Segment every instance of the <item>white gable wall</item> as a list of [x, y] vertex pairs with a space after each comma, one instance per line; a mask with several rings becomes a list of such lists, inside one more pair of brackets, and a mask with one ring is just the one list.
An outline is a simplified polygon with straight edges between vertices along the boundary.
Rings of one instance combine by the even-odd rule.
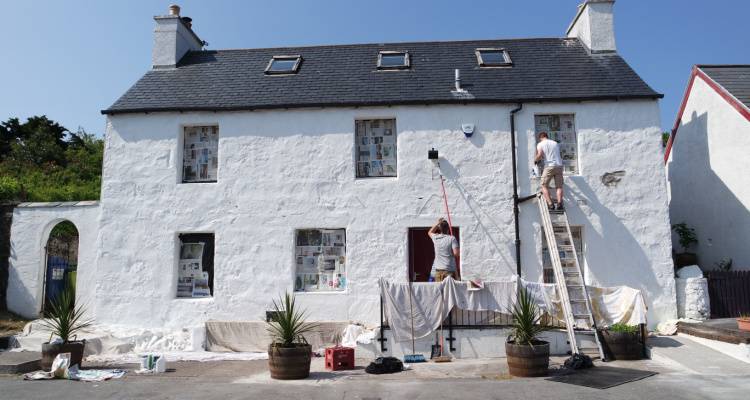
[[[571, 225], [583, 225], [583, 234], [585, 261], [583, 266], [586, 283], [600, 286], [626, 285], [642, 290], [649, 305], [649, 324], [676, 317], [673, 264], [672, 260], [666, 184], [661, 147], [659, 113], [656, 101], [627, 101], [574, 104], [527, 105], [519, 118], [519, 129], [529, 141], [533, 140], [533, 114], [574, 113], [578, 139], [580, 175], [565, 178], [565, 204]], [[535, 204], [522, 207], [521, 231], [522, 235], [522, 258], [527, 279], [541, 279], [541, 226]], [[602, 174], [624, 171], [619, 183], [610, 187], [603, 184]], [[528, 182], [530, 168], [519, 170], [523, 194], [534, 190]], [[521, 154], [519, 165], [530, 165]]]
[[[750, 122], [737, 111], [700, 77], [695, 78], [668, 161], [668, 172], [671, 193], [670, 214], [672, 223], [684, 222], [695, 229], [699, 240], [698, 244], [692, 251], [698, 254], [700, 263], [704, 270], [714, 269], [714, 264], [727, 257], [733, 258], [733, 269], [750, 269], [750, 247], [747, 243], [750, 236], [750, 180], [747, 168], [747, 151], [750, 147]], [[675, 239], [675, 250], [682, 251], [679, 242]]]

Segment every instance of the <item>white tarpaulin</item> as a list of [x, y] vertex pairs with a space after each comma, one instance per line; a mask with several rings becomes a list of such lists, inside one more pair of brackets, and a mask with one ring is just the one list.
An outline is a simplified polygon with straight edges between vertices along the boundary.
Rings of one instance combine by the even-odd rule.
[[[626, 286], [606, 287], [587, 286], [588, 293], [591, 301], [592, 311], [598, 327], [606, 327], [616, 323], [624, 323], [630, 325], [646, 324], [646, 320], [647, 307], [641, 291]], [[558, 294], [558, 286], [554, 284], [546, 284], [521, 280], [523, 286], [541, 308], [558, 320], [564, 321], [562, 308]]]
[[645, 324], [647, 321], [647, 307], [641, 291], [626, 286], [610, 287], [599, 287], [587, 286], [589, 293], [591, 297], [593, 312], [599, 327], [606, 327], [618, 323], [624, 323], [630, 325]]
[[[443, 284], [427, 283], [412, 283], [411, 308], [410, 306], [410, 292], [408, 283], [396, 283], [381, 279], [380, 284], [381, 294], [384, 304], [384, 311], [395, 340], [399, 342], [409, 340], [412, 336], [412, 327], [414, 339], [427, 336], [439, 328], [440, 322], [446, 318], [449, 308], [445, 307], [442, 294]], [[453, 279], [445, 279], [450, 282]]]
[[426, 337], [439, 328], [440, 324], [454, 307], [465, 310], [507, 312], [515, 301], [517, 293], [515, 276], [507, 281], [484, 282], [484, 288], [477, 290], [469, 290], [468, 283], [447, 279], [439, 283], [425, 283], [421, 282], [412, 284], [413, 295], [410, 309], [409, 283], [396, 283], [381, 279], [380, 283], [381, 293], [384, 300], [384, 311], [395, 340], [399, 342], [411, 339], [412, 321], [412, 314], [413, 318], [414, 339]]
[[[508, 313], [517, 300], [517, 276], [503, 281], [484, 282], [484, 288], [476, 290], [469, 290], [468, 283], [447, 279], [440, 283], [413, 283], [412, 307], [410, 308], [409, 283], [396, 283], [380, 279], [380, 289], [384, 304], [384, 313], [396, 342], [411, 340], [412, 334], [412, 322], [414, 339], [425, 337], [436, 331], [454, 307], [469, 311], [490, 311]], [[605, 327], [619, 322], [631, 325], [646, 323], [646, 304], [640, 291], [626, 286], [612, 287], [599, 287], [587, 286], [591, 300], [594, 316], [599, 326]], [[562, 309], [557, 290], [557, 285], [529, 282], [521, 280], [522, 285], [542, 310], [547, 312], [555, 318], [563, 320]]]

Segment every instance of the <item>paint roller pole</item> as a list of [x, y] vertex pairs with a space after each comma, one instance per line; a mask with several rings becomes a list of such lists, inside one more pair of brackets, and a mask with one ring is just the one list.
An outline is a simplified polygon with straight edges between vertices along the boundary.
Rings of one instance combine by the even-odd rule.
[[449, 209], [448, 205], [447, 196], [444, 183], [444, 180], [440, 166], [439, 161], [437, 163], [440, 178], [444, 204], [445, 209], [449, 226], [450, 234], [452, 236], [454, 236], [452, 227], [452, 223]]

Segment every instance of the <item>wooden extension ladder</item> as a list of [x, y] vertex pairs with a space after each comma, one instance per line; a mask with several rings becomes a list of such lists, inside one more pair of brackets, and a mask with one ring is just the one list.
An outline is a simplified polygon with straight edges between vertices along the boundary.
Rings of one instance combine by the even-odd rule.
[[564, 210], [550, 211], [544, 199], [539, 193], [537, 200], [545, 236], [547, 241], [547, 246], [559, 292], [570, 347], [572, 355], [581, 354], [581, 349], [575, 335], [593, 335], [599, 355], [603, 361], [605, 358], [593, 315], [589, 294], [584, 282], [567, 216]]

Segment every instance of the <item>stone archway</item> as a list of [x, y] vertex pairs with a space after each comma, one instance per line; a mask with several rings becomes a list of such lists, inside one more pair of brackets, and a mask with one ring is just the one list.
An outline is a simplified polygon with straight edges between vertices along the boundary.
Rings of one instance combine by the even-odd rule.
[[44, 296], [42, 304], [42, 314], [48, 309], [50, 302], [56, 298], [64, 289], [69, 288], [75, 293], [76, 285], [76, 278], [78, 262], [79, 232], [75, 225], [71, 222], [67, 220], [63, 220], [55, 225], [52, 229], [45, 245], [44, 251], [45, 255], [44, 292]]

